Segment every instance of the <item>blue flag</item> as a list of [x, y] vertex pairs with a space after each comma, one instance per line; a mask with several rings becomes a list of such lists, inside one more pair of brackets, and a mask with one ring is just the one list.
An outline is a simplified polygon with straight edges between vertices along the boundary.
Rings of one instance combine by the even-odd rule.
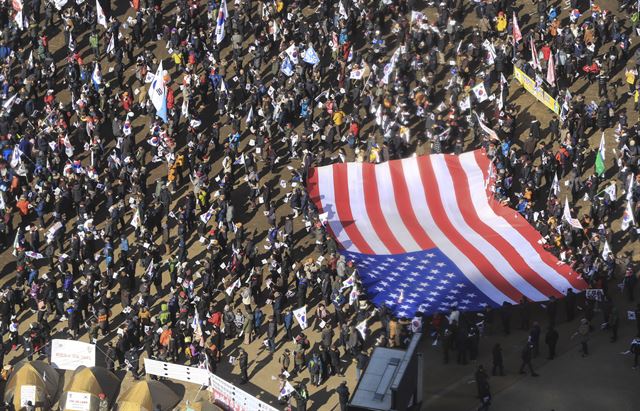
[[318, 64], [320, 61], [320, 59], [316, 52], [312, 46], [309, 46], [303, 55], [303, 61], [304, 61], [309, 64], [314, 65]]
[[285, 58], [281, 66], [281, 71], [290, 78], [294, 73], [293, 66], [289, 58], [290, 57], [285, 57]]

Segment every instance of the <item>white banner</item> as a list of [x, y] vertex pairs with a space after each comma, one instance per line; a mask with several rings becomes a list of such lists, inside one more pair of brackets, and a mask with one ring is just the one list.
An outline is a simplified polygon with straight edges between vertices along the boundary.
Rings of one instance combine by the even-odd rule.
[[229, 382], [211, 373], [210, 376], [209, 391], [213, 393], [214, 402], [224, 405], [226, 409], [233, 411], [276, 411], [277, 409], [265, 403], [257, 398], [233, 385]]
[[73, 340], [69, 340], [53, 339], [51, 347], [51, 365], [56, 368], [67, 370], [74, 370], [80, 366], [92, 367], [95, 366], [96, 351], [96, 345]]
[[306, 310], [306, 306], [303, 306], [293, 311], [294, 316], [298, 322], [302, 330], [306, 329], [308, 325], [307, 320]]
[[30, 401], [31, 405], [35, 405], [37, 400], [36, 399], [36, 386], [32, 385], [22, 385], [20, 388], [20, 402], [21, 406], [27, 406]]
[[208, 387], [209, 391], [213, 393], [214, 402], [225, 406], [224, 408], [233, 411], [277, 411], [277, 409], [265, 403], [248, 393], [238, 388], [231, 383], [219, 377], [205, 369], [191, 367], [144, 358], [145, 373], [149, 374], [196, 384]]
[[87, 393], [75, 392], [67, 392], [67, 394], [65, 406], [65, 410], [78, 411], [90, 411], [91, 409], [90, 405], [91, 401], [91, 394]]
[[144, 358], [144, 364], [146, 373], [163, 377], [205, 386], [209, 384], [209, 370], [181, 365]]

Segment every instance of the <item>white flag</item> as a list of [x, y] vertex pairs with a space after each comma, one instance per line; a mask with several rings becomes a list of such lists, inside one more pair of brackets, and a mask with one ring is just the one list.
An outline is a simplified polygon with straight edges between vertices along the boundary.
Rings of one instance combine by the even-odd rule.
[[227, 287], [226, 292], [229, 296], [232, 296], [235, 289], [241, 287], [241, 284], [240, 279], [237, 279], [231, 286]]
[[343, 3], [343, 0], [339, 0], [339, 9], [340, 19], [348, 19], [348, 15], [346, 11], [346, 9]]
[[416, 11], [412, 11], [411, 14], [411, 23], [412, 25], [414, 21], [417, 21], [419, 23], [425, 20], [425, 16], [422, 12]]
[[607, 241], [605, 239], [605, 241], [602, 253], [603, 258], [608, 259], [609, 255], [610, 253], [611, 255], [611, 250]]
[[140, 225], [141, 221], [139, 209], [136, 209], [131, 221], [130, 223], [136, 230]]
[[352, 275], [345, 280], [343, 281], [342, 286], [340, 289], [340, 291], [344, 290], [345, 289], [353, 287], [355, 284], [355, 273], [353, 273]]
[[216, 44], [220, 44], [224, 40], [225, 36], [225, 23], [228, 16], [227, 1], [223, 0], [219, 9], [218, 14], [217, 22], [215, 30], [216, 40]]
[[102, 76], [99, 68], [99, 64], [96, 62], [94, 65], [94, 70], [92, 75], [92, 79], [93, 83], [96, 87], [100, 86], [102, 82]]
[[30, 53], [28, 60], [28, 66], [29, 68], [33, 68], [34, 66], [33, 49]]
[[106, 28], [108, 27], [107, 23], [107, 19], [105, 14], [100, 4], [99, 0], [96, 0], [97, 25], [98, 24], [99, 24]]
[[471, 108], [471, 102], [470, 97], [468, 94], [463, 100], [459, 101], [458, 105], [461, 111], [463, 112]]
[[551, 190], [556, 197], [560, 191], [561, 188], [559, 182], [557, 174], [557, 172], [554, 174], [554, 178], [552, 182], [551, 189]]
[[236, 165], [244, 165], [245, 163], [245, 155], [243, 152], [234, 162], [233, 164]]
[[280, 399], [287, 396], [291, 394], [296, 391], [295, 390], [294, 387], [287, 381], [285, 381], [285, 383], [284, 387], [280, 391], [278, 399]]
[[611, 201], [615, 201], [617, 196], [616, 193], [616, 183], [612, 181], [610, 185], [606, 188], [605, 187], [604, 192], [608, 195], [611, 200]]
[[68, 134], [63, 138], [63, 143], [65, 147], [65, 154], [68, 156], [66, 157], [72, 158], [74, 153], [74, 148], [69, 139]]
[[488, 99], [488, 96], [485, 88], [484, 83], [480, 83], [475, 86], [472, 89], [477, 99], [480, 103]]
[[251, 106], [247, 116], [246, 121], [247, 124], [251, 124], [253, 121], [254, 115], [253, 106]]
[[487, 126], [475, 112], [474, 113], [478, 122], [478, 124], [483, 131], [488, 134], [489, 137], [493, 140], [495, 140], [500, 141], [500, 140], [496, 132]]
[[41, 259], [46, 258], [41, 253], [30, 251], [28, 251], [24, 253], [27, 257], [38, 260]]
[[292, 312], [294, 316], [298, 322], [302, 330], [306, 329], [307, 327], [307, 315], [306, 306], [297, 309]]
[[154, 272], [154, 264], [153, 259], [151, 259], [145, 272], [145, 275], [150, 278], [153, 276]]
[[364, 320], [356, 326], [356, 328], [360, 334], [363, 340], [367, 339], [366, 338], [367, 325], [367, 321], [366, 319]]
[[635, 180], [635, 176], [632, 172], [630, 179], [629, 180], [629, 184], [626, 195], [626, 199], [630, 201], [632, 198], [633, 188]]
[[390, 79], [390, 76], [393, 71], [394, 70], [400, 55], [400, 47], [397, 47], [389, 62], [383, 68], [383, 74], [382, 82], [387, 85]]
[[583, 228], [579, 220], [572, 217], [568, 201], [568, 198], [565, 198], [565, 204], [563, 217], [571, 226], [575, 228], [581, 229]]
[[161, 60], [158, 67], [150, 88], [150, 99], [154, 106], [155, 107], [157, 116], [163, 119], [164, 123], [168, 121], [167, 107], [166, 100], [165, 83], [163, 73], [163, 64]]
[[16, 23], [19, 29], [22, 30], [25, 28], [25, 24], [23, 13], [21, 9], [20, 11], [16, 12], [15, 17], [14, 15], [14, 20]]
[[16, 100], [18, 94], [15, 94], [10, 98], [6, 100], [3, 104], [3, 108], [8, 111], [10, 111], [12, 107]]
[[[106, 51], [107, 54], [110, 54], [114, 52], [115, 48], [115, 44], [114, 35], [112, 35], [108, 44]], [[151, 79], [149, 82], [152, 81]]]
[[203, 224], [207, 224], [208, 222], [211, 218], [215, 210], [215, 205], [212, 205], [207, 212], [201, 215], [200, 218], [203, 223]]
[[12, 254], [14, 257], [17, 256], [17, 250], [19, 243], [19, 239], [20, 233], [22, 228], [20, 227], [17, 228], [16, 233], [13, 244], [13, 249]]
[[17, 168], [22, 162], [21, 158], [22, 152], [19, 147], [15, 146], [10, 160], [10, 164], [13, 169]]
[[186, 117], [188, 116], [189, 112], [189, 99], [185, 96], [184, 95], [181, 109], [181, 114]]
[[57, 10], [60, 10], [67, 4], [68, 0], [54, 0], [54, 4]]
[[299, 61], [298, 56], [298, 50], [295, 44], [291, 44], [285, 51], [285, 52], [289, 57], [291, 62], [295, 65], [297, 65]]
[[631, 225], [635, 224], [635, 221], [633, 213], [632, 205], [630, 200], [628, 200], [627, 203], [622, 219], [621, 226], [622, 231], [626, 231]]
[[70, 51], [74, 52], [76, 48], [76, 43], [71, 33], [69, 33], [69, 40], [68, 47]]

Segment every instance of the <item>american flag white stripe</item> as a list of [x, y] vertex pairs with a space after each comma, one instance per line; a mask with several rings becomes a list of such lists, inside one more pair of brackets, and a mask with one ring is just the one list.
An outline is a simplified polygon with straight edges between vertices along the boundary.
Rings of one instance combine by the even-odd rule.
[[[543, 261], [538, 253], [526, 239], [503, 218], [497, 215], [492, 208], [487, 206], [486, 194], [478, 190], [471, 190], [471, 200], [476, 213], [478, 213], [479, 217], [516, 248], [529, 264], [532, 270], [542, 276], [559, 292], [564, 293], [569, 288], [573, 288], [569, 282], [552, 267]], [[483, 173], [474, 156], [467, 155], [459, 156], [460, 162], [468, 178], [470, 188], [483, 184]]]
[[402, 220], [395, 198], [389, 163], [376, 164], [375, 169], [376, 180], [378, 191], [379, 199], [384, 219], [391, 228], [401, 246], [404, 248], [405, 252], [411, 252], [421, 250], [421, 248], [411, 234]]
[[424, 231], [429, 233], [430, 237], [437, 247], [452, 259], [458, 267], [473, 284], [486, 295], [493, 300], [500, 303], [505, 302], [515, 303], [515, 301], [507, 296], [483, 276], [478, 268], [465, 254], [452, 243], [448, 236], [444, 234], [436, 223], [431, 213], [426, 201], [425, 192], [421, 187], [426, 187], [423, 182], [420, 173], [417, 158], [407, 158], [402, 161], [404, 176], [407, 186], [413, 188], [409, 192], [412, 207], [416, 214], [418, 220]]
[[374, 250], [375, 254], [390, 254], [389, 250], [386, 245], [382, 242], [372, 223], [373, 218], [370, 218], [366, 207], [365, 194], [364, 192], [363, 165], [358, 163], [347, 163], [347, 165], [348, 187], [340, 188], [341, 189], [349, 190], [349, 201], [352, 215], [354, 219], [354, 223], [366, 241], [370, 248]]
[[[483, 267], [482, 271], [485, 276], [494, 275], [501, 275], [504, 279], [530, 299], [535, 301], [544, 300], [548, 297], [534, 287], [518, 273], [497, 249], [467, 224], [459, 208], [460, 206], [455, 195], [454, 184], [442, 154], [430, 156], [438, 185], [438, 190], [446, 210], [446, 214], [449, 220], [458, 232], [462, 236], [490, 261], [492, 267]], [[495, 274], [490, 272], [496, 270]]]
[[317, 179], [317, 187], [320, 200], [322, 204], [323, 211], [329, 213], [328, 218], [328, 223], [334, 236], [344, 248], [354, 252], [360, 252], [359, 248], [355, 246], [350, 239], [338, 216], [335, 204], [333, 172], [333, 167], [322, 167], [316, 169]]

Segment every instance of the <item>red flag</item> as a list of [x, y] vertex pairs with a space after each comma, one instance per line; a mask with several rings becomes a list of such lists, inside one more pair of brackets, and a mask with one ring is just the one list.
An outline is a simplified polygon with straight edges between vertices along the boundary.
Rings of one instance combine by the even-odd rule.
[[516, 43], [521, 40], [522, 40], [522, 36], [517, 20], [516, 14], [517, 13], [513, 12], [513, 20], [512, 27], [514, 43]]
[[139, 0], [132, 0], [132, 4], [133, 8], [137, 11], [139, 10]]
[[546, 77], [547, 82], [553, 86], [555, 86], [556, 81], [555, 74], [555, 66], [553, 53], [551, 52], [549, 59], [548, 65], [548, 69]]

